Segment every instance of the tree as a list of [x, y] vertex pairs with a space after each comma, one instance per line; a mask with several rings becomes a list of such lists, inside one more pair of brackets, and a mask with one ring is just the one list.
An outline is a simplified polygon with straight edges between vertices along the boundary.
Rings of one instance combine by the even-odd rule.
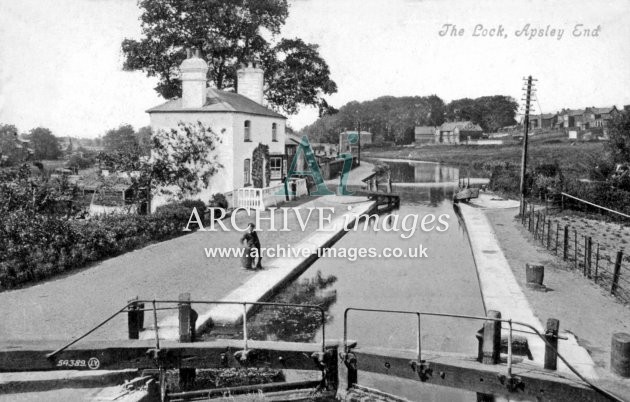
[[107, 152], [114, 152], [121, 151], [125, 152], [130, 151], [139, 152], [138, 145], [134, 128], [128, 124], [123, 124], [117, 128], [107, 131], [103, 139], [103, 143], [104, 147]]
[[140, 158], [137, 152], [122, 149], [112, 152], [102, 152], [99, 156], [100, 161], [113, 171], [135, 172], [131, 176], [133, 181], [132, 186], [133, 194], [141, 194], [141, 189], [149, 189], [153, 193], [168, 195], [178, 199], [193, 195], [208, 187], [211, 177], [223, 167], [217, 160], [216, 145], [221, 142], [220, 137], [210, 128], [205, 126], [200, 122], [193, 124], [179, 123], [177, 128], [166, 130], [161, 130], [151, 136], [151, 158]]
[[495, 132], [502, 127], [509, 126], [516, 124], [515, 116], [518, 108], [517, 102], [511, 97], [500, 95], [493, 95], [474, 99], [466, 98], [454, 100], [446, 106], [446, 119], [450, 121], [470, 121], [481, 126], [484, 131], [489, 132]]
[[146, 127], [141, 127], [135, 135], [136, 140], [138, 144], [140, 153], [142, 156], [146, 156], [150, 155], [151, 150], [152, 134], [152, 130], [150, 126], [144, 126]]
[[0, 124], [0, 166], [11, 166], [24, 161], [28, 159], [29, 155], [28, 149], [22, 144], [20, 142], [17, 134], [18, 130], [16, 126], [8, 124]]
[[613, 164], [620, 163], [630, 164], [630, 112], [625, 111], [616, 114], [609, 123], [608, 132], [610, 139], [607, 143], [607, 148], [610, 154], [610, 159]]
[[57, 139], [48, 128], [39, 127], [31, 130], [27, 137], [30, 141], [30, 144], [34, 152], [34, 158], [42, 160], [45, 159], [49, 159], [54, 160], [61, 156], [62, 152]]
[[315, 45], [308, 44], [299, 39], [281, 39], [274, 44], [288, 15], [288, 4], [286, 0], [231, 0], [227, 1], [205, 0], [140, 0], [142, 38], [138, 40], [126, 39], [122, 42], [122, 49], [125, 59], [123, 67], [127, 70], [142, 70], [149, 76], [158, 78], [159, 82], [155, 90], [165, 98], [170, 99], [181, 95], [181, 85], [178, 67], [186, 56], [185, 48], [198, 48], [209, 65], [208, 78], [219, 89], [236, 89], [236, 70], [241, 63], [260, 60], [265, 71], [266, 86], [265, 93], [272, 106], [290, 113], [297, 111], [300, 104], [317, 106], [321, 103], [323, 95], [337, 92], [336, 84], [330, 79], [328, 66], [319, 55]]

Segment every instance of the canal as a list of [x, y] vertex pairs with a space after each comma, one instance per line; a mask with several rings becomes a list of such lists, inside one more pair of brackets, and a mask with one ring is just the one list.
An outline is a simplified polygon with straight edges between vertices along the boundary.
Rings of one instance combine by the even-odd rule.
[[[421, 246], [426, 248], [426, 258], [364, 257], [351, 261], [347, 258], [320, 258], [290, 286], [275, 297], [273, 301], [323, 304], [327, 309], [326, 338], [339, 338], [343, 336], [344, 310], [349, 307], [404, 310], [479, 315], [485, 315], [475, 266], [465, 229], [453, 208], [452, 199], [459, 173], [456, 169], [432, 163], [388, 162], [397, 193], [401, 195], [401, 208], [393, 213], [401, 219], [410, 214], [444, 216], [448, 223], [448, 230], [417, 231], [407, 239], [401, 238], [401, 232], [377, 230], [373, 222], [365, 231], [363, 222], [357, 229], [346, 234], [333, 248], [337, 251], [360, 247], [373, 248], [380, 253], [386, 248], [406, 251]], [[350, 312], [348, 323], [349, 339], [357, 341], [359, 347], [379, 347], [416, 350], [417, 322], [415, 316], [360, 312]], [[423, 317], [421, 336], [423, 350], [466, 353], [475, 356], [477, 348], [476, 332], [481, 326], [481, 322], [439, 317]], [[296, 312], [261, 311], [253, 320], [266, 329], [259, 332], [261, 338], [301, 341], [321, 340], [321, 332], [315, 315]], [[475, 394], [451, 389], [439, 389], [434, 386], [376, 376], [362, 377], [359, 382], [415, 400], [450, 401], [475, 401]]]

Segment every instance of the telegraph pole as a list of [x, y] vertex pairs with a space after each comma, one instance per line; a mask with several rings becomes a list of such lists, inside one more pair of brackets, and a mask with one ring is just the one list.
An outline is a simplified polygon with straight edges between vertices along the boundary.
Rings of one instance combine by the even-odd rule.
[[520, 212], [522, 214], [524, 214], [525, 198], [526, 187], [525, 180], [527, 165], [528, 138], [530, 106], [532, 89], [532, 76], [530, 75], [527, 79], [525, 106], [524, 129], [521, 169], [520, 186], [521, 201]]

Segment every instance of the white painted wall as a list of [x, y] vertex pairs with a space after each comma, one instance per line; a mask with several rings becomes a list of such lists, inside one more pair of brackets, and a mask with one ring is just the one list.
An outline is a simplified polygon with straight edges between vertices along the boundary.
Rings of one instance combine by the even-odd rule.
[[[244, 160], [247, 158], [252, 159], [252, 155], [255, 148], [261, 143], [268, 145], [270, 154], [284, 154], [285, 132], [285, 119], [264, 116], [250, 115], [240, 113], [234, 115], [234, 125], [233, 129], [234, 137], [234, 143], [233, 156], [234, 188], [240, 188], [244, 186]], [[250, 122], [251, 142], [244, 142], [244, 123], [248, 119]], [[272, 142], [272, 124], [277, 123], [277, 142]]]

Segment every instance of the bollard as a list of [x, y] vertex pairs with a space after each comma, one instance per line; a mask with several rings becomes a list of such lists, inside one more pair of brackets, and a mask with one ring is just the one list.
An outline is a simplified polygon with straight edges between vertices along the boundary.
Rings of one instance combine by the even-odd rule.
[[144, 304], [137, 302], [138, 298], [137, 297], [128, 301], [131, 305], [130, 304], [127, 311], [128, 317], [128, 333], [129, 339], [139, 339], [139, 331], [143, 328], [144, 314]]
[[558, 342], [559, 324], [559, 320], [552, 318], [548, 318], [546, 326], [545, 338], [553, 348], [546, 344], [545, 345], [544, 368], [551, 370], [557, 370], [557, 354]]
[[[500, 357], [501, 333], [501, 322], [499, 321], [489, 320], [484, 322], [483, 342], [482, 349], [483, 353], [482, 360], [482, 364], [498, 364]], [[486, 317], [500, 319], [501, 317], [501, 313], [494, 310], [489, 310]]]
[[630, 334], [618, 332], [620, 333], [614, 333], [612, 337], [611, 354], [611, 371], [625, 378], [630, 378]]
[[543, 283], [544, 277], [544, 266], [540, 265], [536, 265], [527, 263], [526, 266], [526, 284], [527, 288], [534, 290], [542, 291], [546, 291], [546, 287]]
[[190, 293], [181, 293], [179, 296], [179, 301], [178, 305], [179, 315], [178, 313], [179, 321], [179, 342], [193, 342], [193, 334], [194, 330], [191, 326], [192, 322], [192, 311], [190, 301]]

